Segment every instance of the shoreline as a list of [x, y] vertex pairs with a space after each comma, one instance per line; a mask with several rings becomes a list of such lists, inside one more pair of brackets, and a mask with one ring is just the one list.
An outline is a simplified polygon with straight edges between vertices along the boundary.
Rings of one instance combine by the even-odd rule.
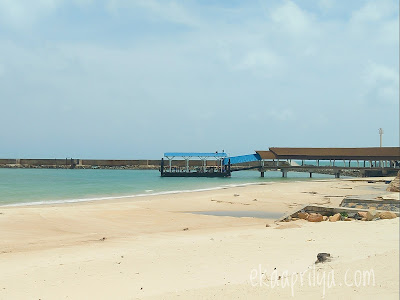
[[[270, 178], [265, 178], [265, 181], [261, 182], [257, 182], [231, 183], [221, 185], [195, 189], [173, 190], [167, 190], [155, 192], [143, 193], [124, 195], [125, 194], [117, 195], [112, 195], [92, 197], [74, 198], [47, 200], [33, 200], [30, 202], [20, 202], [16, 203], [0, 204], [0, 208], [3, 207], [21, 207], [25, 206], [48, 205], [55, 205], [67, 203], [93, 202], [98, 201], [103, 201], [123, 199], [138, 198], [153, 196], [173, 194], [184, 193], [191, 193], [224, 189], [235, 187], [245, 186], [252, 185], [261, 185], [270, 184], [278, 181], [282, 179], [279, 177], [272, 177]], [[293, 177], [291, 178], [285, 178], [285, 181], [290, 182], [296, 182], [326, 180], [330, 180], [335, 178], [315, 177], [317, 178], [299, 177]], [[354, 177], [345, 177], [341, 179], [349, 179]]]
[[[208, 215], [191, 213], [199, 211], [272, 212], [288, 212], [309, 203], [336, 207], [346, 195], [388, 194], [385, 182], [372, 178], [350, 178], [346, 179], [320, 179], [261, 183], [214, 190], [147, 196], [133, 202], [131, 198], [86, 202], [10, 207], [0, 207], [0, 277], [1, 283], [0, 298], [39, 299], [67, 297], [75, 299], [89, 298], [106, 299], [114, 298], [165, 299], [205, 299], [215, 298], [264, 299], [268, 296], [291, 298], [291, 288], [272, 289], [262, 284], [253, 287], [250, 274], [260, 265], [270, 277], [276, 267], [281, 277], [285, 271], [292, 275], [313, 267], [318, 252], [329, 252], [335, 258], [332, 262], [319, 267], [318, 272], [336, 271], [338, 281], [343, 278], [347, 268], [353, 271], [374, 269], [376, 287], [337, 288], [326, 291], [327, 300], [350, 295], [366, 299], [384, 295], [386, 299], [398, 298], [398, 287], [399, 219], [366, 222], [362, 221], [309, 223], [303, 220], [278, 223], [273, 219]], [[294, 291], [297, 300], [321, 297], [322, 287], [297, 286]]]
[[47, 200], [6, 204], [0, 204], [0, 208], [35, 207], [76, 204], [110, 202], [110, 203], [118, 201], [131, 200], [135, 198], [141, 198], [134, 200], [138, 201], [144, 200], [148, 197], [166, 196], [167, 195], [199, 193], [212, 191], [223, 190], [251, 186], [260, 186], [276, 184], [318, 182], [343, 181], [385, 183], [394, 179], [391, 175], [390, 177], [367, 177], [363, 178], [355, 177], [349, 177], [337, 179], [338, 178], [287, 178], [288, 181], [276, 181], [273, 177], [271, 181], [230, 184], [206, 188], [182, 190], [163, 191], [152, 193], [143, 193], [128, 195], [123, 195], [103, 196], [87, 198], [67, 199]]

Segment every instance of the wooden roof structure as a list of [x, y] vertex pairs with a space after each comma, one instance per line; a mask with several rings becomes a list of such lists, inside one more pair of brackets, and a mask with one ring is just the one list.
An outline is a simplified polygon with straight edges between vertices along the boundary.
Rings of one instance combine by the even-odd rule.
[[275, 159], [277, 158], [275, 154], [273, 152], [269, 151], [255, 151], [256, 153], [260, 155], [261, 159]]
[[391, 160], [400, 161], [400, 147], [378, 147], [356, 148], [288, 148], [272, 147], [267, 151], [256, 151], [261, 157], [261, 159], [290, 159], [313, 160], [373, 160]]

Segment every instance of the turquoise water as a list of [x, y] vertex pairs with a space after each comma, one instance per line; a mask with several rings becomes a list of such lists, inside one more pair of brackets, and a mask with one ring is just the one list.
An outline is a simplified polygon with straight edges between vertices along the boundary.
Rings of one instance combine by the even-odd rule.
[[11, 205], [72, 202], [131, 196], [141, 196], [162, 193], [209, 189], [244, 184], [275, 181], [312, 180], [318, 178], [330, 178], [334, 176], [313, 174], [314, 179], [309, 179], [309, 173], [288, 172], [288, 178], [281, 178], [281, 171], [265, 172], [265, 177], [261, 178], [259, 172], [251, 171], [233, 172], [231, 178], [161, 178], [158, 170], [108, 170], [98, 169], [94, 170], [44, 169], [0, 169], [0, 205]]

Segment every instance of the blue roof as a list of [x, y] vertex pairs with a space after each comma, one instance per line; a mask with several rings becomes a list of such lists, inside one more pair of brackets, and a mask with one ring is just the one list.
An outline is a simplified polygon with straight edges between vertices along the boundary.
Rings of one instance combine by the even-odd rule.
[[259, 154], [250, 154], [248, 155], [244, 155], [227, 158], [224, 159], [224, 165], [227, 165], [230, 159], [231, 166], [233, 164], [257, 161], [261, 160], [261, 158]]
[[221, 153], [194, 153], [188, 152], [190, 153], [172, 152], [163, 153], [165, 157], [199, 157], [203, 158], [204, 157], [223, 158], [227, 157], [227, 154], [223, 152]]

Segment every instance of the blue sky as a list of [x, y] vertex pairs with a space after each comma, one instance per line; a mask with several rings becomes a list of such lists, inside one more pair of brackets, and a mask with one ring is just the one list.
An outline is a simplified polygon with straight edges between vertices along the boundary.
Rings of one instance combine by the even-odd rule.
[[378, 128], [384, 128], [383, 145], [399, 146], [399, 7], [397, 1], [335, 1], [331, 0], [283, 1], [247, 1], [67, 0], [0, 0], [0, 158], [53, 157], [136, 159], [160, 158], [164, 152], [180, 151], [210, 152], [223, 149], [233, 155], [250, 153], [270, 147], [368, 147], [379, 146]]

